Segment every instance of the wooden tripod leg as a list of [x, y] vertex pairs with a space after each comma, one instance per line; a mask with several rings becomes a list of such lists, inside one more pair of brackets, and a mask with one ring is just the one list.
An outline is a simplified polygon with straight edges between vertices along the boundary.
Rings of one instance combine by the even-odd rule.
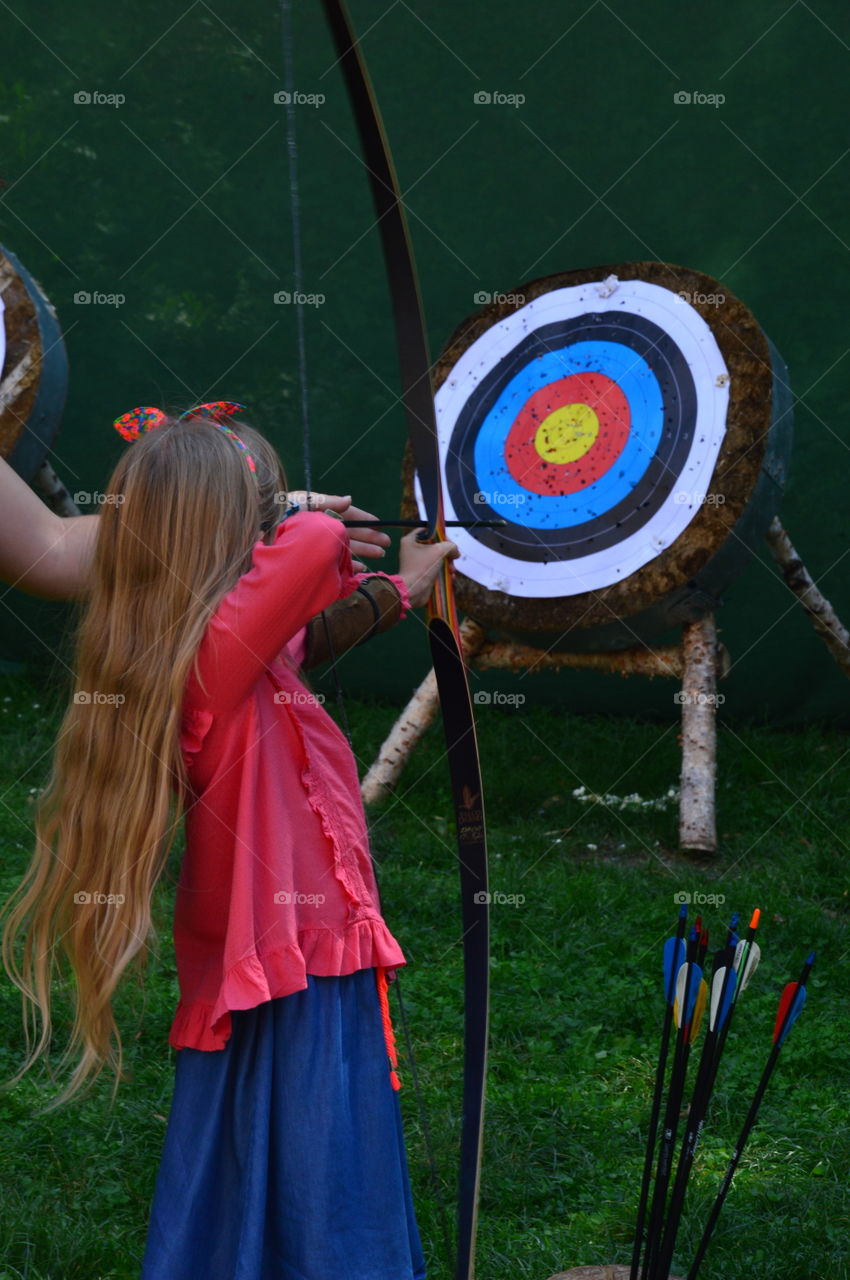
[[714, 854], [717, 847], [715, 812], [716, 760], [717, 654], [715, 616], [709, 613], [703, 619], [684, 625], [682, 640], [684, 670], [682, 690], [678, 696], [682, 706], [682, 759], [679, 839], [682, 850]]
[[782, 571], [785, 582], [798, 598], [816, 631], [824, 641], [842, 672], [850, 677], [850, 636], [829, 601], [822, 594], [809, 574], [778, 518], [774, 518], [768, 529], [766, 537], [772, 554]]

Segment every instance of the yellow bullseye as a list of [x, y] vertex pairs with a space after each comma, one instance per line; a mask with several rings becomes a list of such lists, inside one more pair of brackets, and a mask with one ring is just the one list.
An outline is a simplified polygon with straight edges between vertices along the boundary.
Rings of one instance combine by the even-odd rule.
[[596, 441], [599, 431], [599, 420], [593, 409], [585, 403], [576, 403], [559, 407], [545, 418], [536, 432], [534, 444], [537, 452], [542, 460], [551, 464], [562, 465], [576, 461], [585, 455]]

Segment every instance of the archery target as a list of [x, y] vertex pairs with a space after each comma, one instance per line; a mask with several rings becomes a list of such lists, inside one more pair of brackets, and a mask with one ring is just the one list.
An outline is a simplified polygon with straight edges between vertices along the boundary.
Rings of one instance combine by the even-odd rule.
[[447, 520], [503, 519], [505, 527], [450, 531], [462, 553], [462, 573], [487, 588], [521, 597], [554, 598], [602, 589], [627, 577], [670, 547], [694, 518], [708, 494], [726, 428], [730, 375], [711, 329], [699, 313], [672, 290], [645, 281], [608, 279], [547, 291], [489, 327], [462, 354], [438, 390], [435, 401]]

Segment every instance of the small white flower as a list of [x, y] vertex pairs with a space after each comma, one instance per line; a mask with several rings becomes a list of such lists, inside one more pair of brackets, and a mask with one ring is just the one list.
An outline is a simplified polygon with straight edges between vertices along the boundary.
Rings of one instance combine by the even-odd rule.
[[615, 811], [636, 810], [665, 811], [671, 803], [679, 799], [679, 789], [672, 785], [663, 796], [651, 799], [645, 799], [635, 792], [622, 797], [609, 793], [602, 795], [589, 791], [583, 786], [572, 791], [572, 796], [582, 803], [599, 804]]

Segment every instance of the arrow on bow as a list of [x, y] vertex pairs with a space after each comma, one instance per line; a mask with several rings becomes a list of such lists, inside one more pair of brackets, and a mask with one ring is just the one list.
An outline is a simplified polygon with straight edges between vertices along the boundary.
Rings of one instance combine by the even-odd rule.
[[[473, 1277], [481, 1163], [489, 1013], [489, 909], [488, 870], [480, 769], [471, 697], [459, 634], [451, 563], [445, 559], [429, 607], [429, 636], [443, 718], [456, 819], [462, 904], [465, 1004], [464, 1088], [458, 1199], [458, 1235], [455, 1280], [469, 1280]], [[344, 0], [322, 0], [346, 83], [372, 192], [389, 281], [407, 425], [427, 517], [428, 537], [444, 541], [443, 495], [429, 352], [415, 263], [397, 178], [378, 106]]]

